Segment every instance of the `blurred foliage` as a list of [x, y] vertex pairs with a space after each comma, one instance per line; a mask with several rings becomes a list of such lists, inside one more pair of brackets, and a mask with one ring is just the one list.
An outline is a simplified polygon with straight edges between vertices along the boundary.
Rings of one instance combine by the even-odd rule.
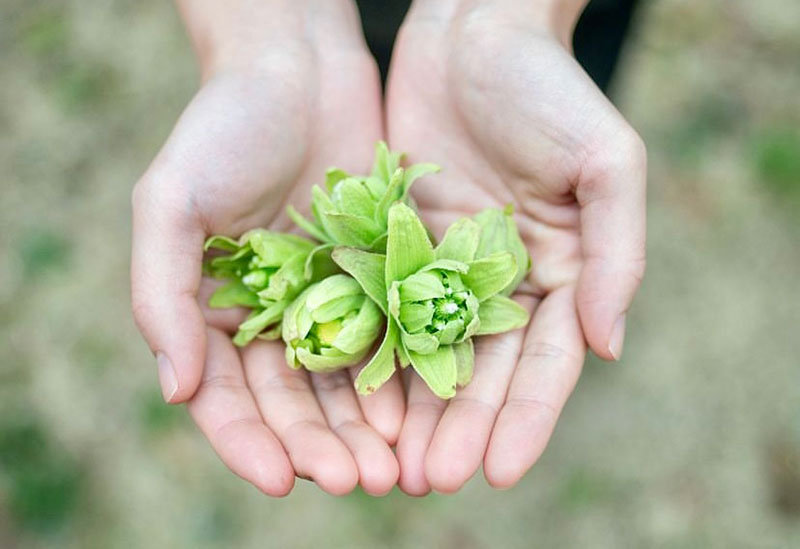
[[22, 261], [23, 273], [26, 278], [39, 276], [45, 273], [66, 268], [70, 255], [70, 245], [62, 234], [44, 227], [39, 227], [23, 233], [18, 243], [18, 252]]
[[767, 189], [779, 198], [790, 200], [796, 203], [800, 198], [800, 131], [796, 128], [776, 128], [761, 132], [753, 142], [755, 168], [760, 179], [765, 184]]
[[51, 532], [61, 527], [75, 512], [85, 475], [72, 458], [61, 448], [57, 447], [54, 442], [31, 417], [25, 423], [0, 426], [0, 476], [8, 498], [8, 505], [11, 515], [21, 527], [41, 532]]

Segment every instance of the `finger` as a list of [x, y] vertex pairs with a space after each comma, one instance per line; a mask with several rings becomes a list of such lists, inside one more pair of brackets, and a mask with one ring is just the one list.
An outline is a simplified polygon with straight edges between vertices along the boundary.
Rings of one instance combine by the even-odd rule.
[[391, 449], [381, 435], [366, 423], [359, 407], [350, 375], [346, 369], [328, 374], [310, 374], [312, 385], [329, 426], [349, 449], [355, 460], [358, 469], [360, 483], [366, 493], [376, 496], [386, 495], [396, 483], [399, 475], [399, 466]]
[[[509, 333], [480, 337], [475, 340], [475, 367], [473, 379], [466, 387], [461, 388], [449, 403], [437, 426], [425, 459], [425, 475], [432, 488], [438, 492], [451, 493], [460, 489], [474, 474], [482, 463], [497, 415], [504, 402], [508, 388], [522, 348], [524, 330], [516, 330]], [[535, 300], [530, 297], [520, 301], [530, 312], [534, 308]]]
[[430, 492], [431, 487], [426, 478], [424, 466], [425, 456], [437, 425], [447, 403], [433, 394], [420, 377], [410, 371], [406, 374], [411, 377], [408, 389], [408, 400], [406, 414], [397, 443], [396, 453], [400, 468], [399, 486], [406, 493], [413, 496], [422, 496]]
[[602, 358], [618, 360], [621, 356], [625, 331], [625, 315], [640, 284], [645, 268], [646, 150], [640, 138], [626, 126], [624, 131], [608, 140], [613, 145], [607, 154], [596, 154], [590, 160], [576, 189], [576, 196], [581, 208], [582, 243], [584, 263], [578, 282], [577, 304], [585, 337], [593, 351]]
[[212, 308], [208, 305], [209, 299], [215, 290], [226, 283], [226, 281], [213, 279], [205, 277], [202, 279], [198, 293], [197, 301], [201, 308], [206, 323], [228, 334], [234, 334], [237, 330], [238, 326], [247, 318], [249, 311], [243, 307]]
[[[375, 392], [369, 395], [358, 395], [358, 401], [365, 419], [384, 439], [390, 446], [394, 446], [397, 442], [404, 418], [405, 412], [405, 396], [400, 375], [396, 374], [391, 378]], [[358, 374], [360, 368], [350, 368], [350, 378], [354, 381]]]
[[208, 350], [204, 374], [198, 391], [188, 404], [188, 410], [195, 421], [225, 465], [236, 474], [254, 485], [268, 495], [279, 497], [287, 495], [294, 485], [294, 471], [284, 450], [279, 441], [262, 420], [253, 397], [245, 383], [240, 358], [226, 335], [214, 329], [208, 329]]
[[516, 483], [541, 455], [551, 435], [558, 417], [579, 376], [585, 356], [585, 345], [575, 309], [574, 288], [564, 287], [549, 294], [538, 307], [526, 335], [521, 356], [510, 385], [508, 394], [493, 429], [484, 463], [484, 473], [490, 485], [500, 488], [509, 487]]
[[152, 176], [147, 181], [138, 183], [133, 195], [133, 231], [131, 281], [132, 308], [137, 325], [157, 358], [159, 377], [164, 399], [171, 404], [186, 401], [195, 393], [201, 378], [205, 357], [206, 335], [204, 319], [195, 297], [200, 283], [203, 239], [204, 234], [187, 201], [175, 187], [163, 182], [155, 183], [157, 176]]
[[357, 466], [348, 449], [329, 428], [310, 385], [306, 372], [302, 370], [293, 370], [286, 365], [281, 344], [255, 341], [242, 351], [247, 382], [254, 395], [262, 416], [284, 446], [295, 470], [299, 476], [312, 479], [325, 491], [335, 495], [346, 494], [353, 490], [359, 479]]

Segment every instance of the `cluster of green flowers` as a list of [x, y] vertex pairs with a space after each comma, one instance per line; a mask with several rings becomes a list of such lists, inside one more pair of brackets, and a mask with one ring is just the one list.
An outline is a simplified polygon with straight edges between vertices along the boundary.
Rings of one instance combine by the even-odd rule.
[[461, 218], [450, 226], [436, 247], [408, 197], [411, 184], [421, 176], [438, 171], [436, 165], [420, 164], [402, 168], [402, 155], [391, 152], [383, 142], [377, 145], [375, 162], [370, 176], [354, 176], [336, 168], [327, 171], [326, 190], [313, 186], [311, 209], [313, 220], [306, 219], [289, 205], [288, 215], [315, 240], [256, 228], [237, 240], [215, 235], [206, 242], [206, 249], [218, 250], [204, 265], [209, 276], [229, 280], [211, 296], [210, 307], [245, 307], [252, 310], [233, 338], [236, 345], [245, 345], [255, 338], [284, 340], [288, 366], [316, 372], [329, 372], [356, 364], [366, 356], [385, 327], [383, 341], [354, 381], [361, 394], [372, 394], [396, 372], [396, 358], [402, 368], [411, 365], [438, 397], [451, 399], [457, 388], [470, 382], [474, 364], [473, 336], [503, 332], [523, 327], [529, 320], [528, 312], [509, 297], [530, 270], [530, 259], [509, 210], [487, 209], [472, 218]]

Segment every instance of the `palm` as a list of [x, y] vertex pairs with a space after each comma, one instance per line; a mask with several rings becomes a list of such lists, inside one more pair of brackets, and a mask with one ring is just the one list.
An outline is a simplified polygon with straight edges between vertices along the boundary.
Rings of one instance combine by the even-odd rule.
[[[485, 472], [491, 483], [506, 486], [512, 484], [541, 453], [563, 403], [576, 381], [586, 351], [575, 304], [575, 288], [583, 265], [581, 208], [575, 192], [586, 158], [605, 137], [619, 130], [621, 118], [571, 57], [553, 38], [510, 25], [501, 29], [494, 25], [459, 33], [445, 33], [434, 18], [406, 24], [395, 48], [388, 97], [388, 134], [392, 147], [410, 151], [413, 160], [434, 159], [444, 167], [437, 183], [417, 185], [415, 197], [424, 216], [439, 236], [458, 217], [484, 208], [515, 204], [519, 229], [533, 259], [533, 268], [518, 297], [535, 312], [527, 334], [511, 333], [484, 339], [478, 343], [475, 379], [448, 404], [438, 402], [419, 384], [412, 381], [407, 416], [398, 450], [402, 473], [400, 486], [413, 493], [423, 493], [432, 486], [441, 491], [457, 490], [485, 460]], [[455, 465], [453, 455], [463, 456]]]

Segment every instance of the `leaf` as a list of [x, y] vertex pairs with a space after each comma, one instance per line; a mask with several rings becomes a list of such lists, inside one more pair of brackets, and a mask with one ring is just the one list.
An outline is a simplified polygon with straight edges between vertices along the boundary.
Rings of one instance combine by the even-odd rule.
[[462, 279], [467, 286], [481, 302], [503, 290], [516, 276], [517, 269], [515, 257], [510, 252], [499, 252], [469, 263], [469, 270], [466, 274], [462, 275]]
[[322, 244], [316, 247], [310, 252], [305, 261], [304, 270], [304, 277], [308, 282], [321, 280], [337, 272], [338, 268], [331, 257], [334, 244], [330, 243], [328, 244]]
[[510, 298], [500, 295], [496, 295], [481, 303], [478, 313], [480, 318], [480, 327], [477, 332], [477, 335], [495, 334], [514, 330], [525, 326], [529, 320], [529, 315], [526, 309]]
[[355, 279], [348, 275], [344, 274], [337, 274], [328, 277], [312, 286], [308, 294], [306, 306], [312, 310], [317, 309], [324, 304], [335, 299], [347, 296], [359, 296], [363, 295], [363, 291], [360, 285]]
[[447, 322], [445, 326], [438, 334], [438, 340], [441, 345], [449, 345], [455, 342], [458, 336], [464, 331], [465, 325], [463, 320], [459, 319], [455, 319]]
[[368, 363], [359, 373], [354, 382], [355, 387], [358, 392], [363, 395], [368, 395], [374, 393], [394, 374], [396, 369], [394, 357], [395, 353], [395, 348], [398, 343], [398, 329], [393, 319], [387, 320], [387, 328], [382, 342], [378, 350]]
[[388, 183], [391, 176], [399, 166], [401, 160], [403, 155], [400, 153], [394, 153], [390, 151], [387, 145], [384, 141], [380, 141], [376, 144], [375, 153], [375, 158], [372, 170], [372, 176], [380, 178]]
[[329, 168], [326, 172], [326, 187], [329, 192], [333, 192], [334, 189], [337, 183], [351, 176], [346, 172], [338, 168]]
[[472, 379], [474, 367], [474, 349], [472, 339], [468, 339], [461, 343], [457, 343], [452, 346], [455, 354], [457, 374], [457, 385], [464, 388]]
[[356, 317], [345, 324], [336, 337], [331, 345], [345, 353], [353, 354], [364, 350], [371, 346], [377, 336], [382, 324], [383, 316], [377, 305], [371, 300], [365, 300]]
[[327, 231], [333, 238], [336, 243], [344, 245], [363, 248], [367, 248], [382, 232], [380, 228], [372, 219], [347, 213], [329, 212], [324, 212], [323, 214]]
[[207, 239], [204, 245], [204, 251], [207, 251], [212, 248], [230, 252], [232, 253], [237, 251], [240, 247], [237, 241], [223, 235], [214, 235]]
[[272, 300], [290, 299], [296, 295], [307, 283], [304, 274], [304, 266], [306, 257], [304, 253], [296, 253], [295, 255], [286, 260], [283, 264], [269, 279], [268, 285], [265, 289], [258, 292], [259, 297]]
[[367, 188], [357, 179], [353, 178], [349, 178], [341, 181], [336, 185], [332, 193], [331, 199], [338, 207], [339, 212], [367, 218], [373, 218], [375, 210], [375, 205], [371, 196]]
[[410, 352], [415, 352], [421, 354], [430, 354], [436, 351], [439, 346], [439, 341], [435, 335], [425, 332], [411, 334], [401, 330], [401, 339], [406, 350]]
[[414, 333], [422, 330], [431, 323], [435, 308], [431, 301], [427, 301], [423, 303], [411, 303], [403, 304], [399, 310], [399, 319], [403, 327], [410, 333]]
[[330, 373], [355, 364], [361, 360], [366, 351], [354, 355], [341, 353], [326, 355], [316, 354], [303, 347], [298, 347], [295, 351], [295, 359], [311, 372], [324, 373]]
[[455, 353], [452, 346], [441, 346], [434, 352], [430, 354], [418, 354], [408, 349], [408, 355], [415, 370], [426, 383], [433, 393], [440, 398], [447, 399], [452, 398], [456, 394], [457, 372]]
[[309, 253], [316, 245], [303, 237], [260, 229], [247, 232], [247, 240], [258, 258], [258, 266], [263, 267], [281, 267], [287, 259], [299, 253]]
[[420, 272], [412, 275], [408, 277], [399, 284], [399, 296], [401, 303], [427, 300], [437, 298], [443, 298], [446, 294], [444, 286], [439, 275], [431, 272]]
[[282, 301], [274, 304], [260, 312], [255, 311], [249, 315], [247, 319], [239, 325], [238, 330], [233, 339], [233, 343], [238, 346], [244, 346], [248, 343], [267, 327], [281, 320], [284, 310], [288, 304], [288, 301]]
[[429, 163], [422, 163], [418, 164], [415, 164], [407, 168], [404, 174], [402, 198], [404, 201], [408, 194], [411, 186], [417, 179], [425, 175], [439, 172], [442, 169], [437, 165]]
[[387, 226], [388, 218], [388, 213], [392, 204], [400, 198], [402, 191], [403, 176], [404, 172], [403, 168], [397, 168], [390, 178], [389, 183], [375, 209], [374, 213], [376, 222], [383, 227]]
[[478, 248], [481, 230], [480, 226], [474, 221], [468, 218], [461, 218], [450, 226], [447, 230], [442, 241], [440, 242], [435, 251], [437, 259], [449, 259], [459, 261], [465, 263], [472, 261]]
[[386, 283], [388, 287], [393, 281], [404, 279], [435, 259], [433, 249], [429, 240], [424, 226], [413, 210], [409, 207], [401, 203], [396, 203], [390, 208], [388, 222], [387, 258], [386, 265]]
[[248, 288], [238, 279], [234, 279], [228, 283], [217, 288], [211, 296], [208, 303], [211, 308], [224, 308], [240, 306], [254, 308], [259, 307], [259, 300], [257, 295]]
[[352, 276], [371, 299], [376, 302], [383, 312], [387, 313], [387, 302], [385, 280], [385, 255], [372, 253], [349, 247], [336, 247], [332, 254], [333, 260], [346, 272]]
[[485, 257], [494, 253], [504, 251], [512, 253], [515, 257], [518, 270], [514, 278], [510, 281], [509, 285], [502, 290], [501, 294], [510, 295], [517, 288], [530, 270], [531, 264], [530, 256], [521, 238], [516, 224], [513, 218], [513, 208], [510, 204], [502, 210], [493, 208], [485, 209], [474, 217], [475, 221], [480, 225], [481, 229], [479, 245], [475, 257], [478, 258]]
[[288, 205], [286, 209], [287, 214], [294, 223], [301, 229], [313, 237], [321, 242], [329, 242], [330, 238], [321, 227], [320, 227], [308, 220], [291, 205]]
[[437, 259], [422, 268], [417, 272], [424, 272], [434, 270], [450, 271], [460, 273], [464, 273], [468, 272], [469, 268], [468, 264], [463, 262], [450, 259]]
[[348, 295], [327, 301], [317, 308], [310, 309], [312, 318], [316, 323], [321, 324], [329, 322], [345, 316], [348, 313], [359, 309], [366, 299], [365, 294], [361, 293], [357, 295]]

